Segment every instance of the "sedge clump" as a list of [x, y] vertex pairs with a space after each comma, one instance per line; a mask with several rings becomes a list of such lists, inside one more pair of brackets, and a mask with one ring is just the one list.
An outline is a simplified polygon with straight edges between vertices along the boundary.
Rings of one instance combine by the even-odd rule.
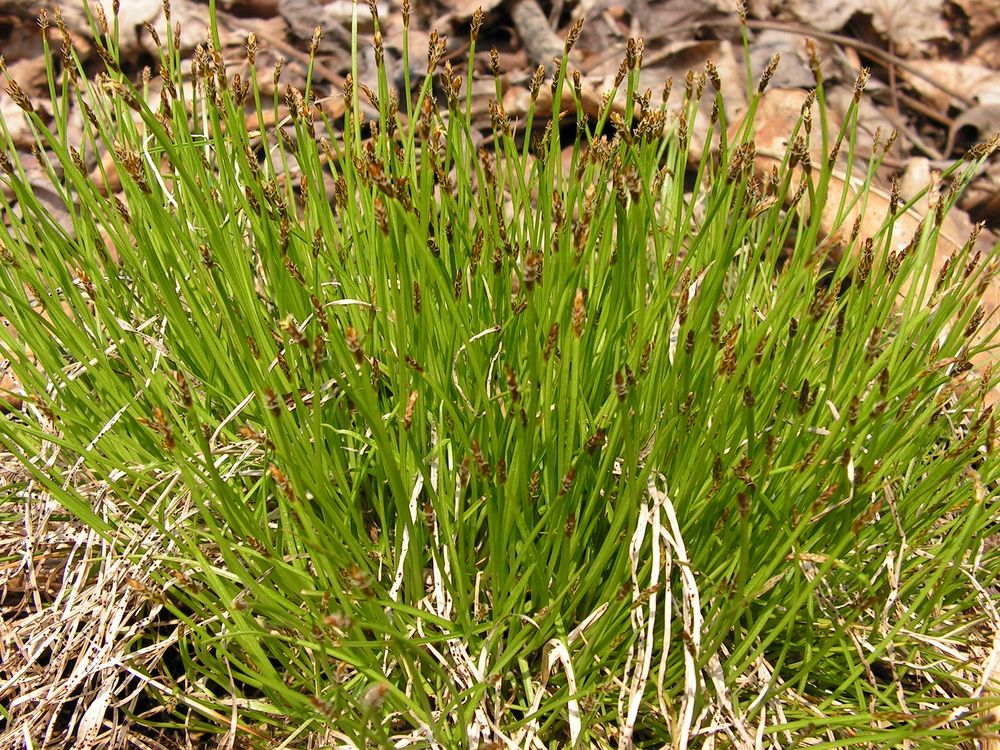
[[[419, 739], [434, 746], [701, 746], [721, 731], [736, 746], [751, 746], [758, 731], [777, 747], [824, 737], [833, 745], [954, 744], [987, 729], [990, 683], [974, 667], [1000, 561], [985, 543], [994, 514], [996, 422], [986, 396], [994, 381], [969, 363], [989, 347], [975, 302], [992, 272], [965, 247], [937, 279], [928, 273], [940, 222], [925, 221], [902, 253], [892, 245], [894, 212], [870, 238], [843, 227], [844, 251], [827, 264], [817, 254], [821, 207], [831, 189], [831, 163], [810, 163], [809, 138], [853, 147], [858, 95], [840, 133], [809, 132], [807, 107], [779, 168], [762, 176], [755, 167], [752, 115], [774, 67], [765, 70], [744, 122], [728, 126], [716, 69], [692, 76], [676, 104], [636, 91], [643, 45], [632, 40], [614, 88], [590, 117], [569, 59], [575, 28], [550, 79], [551, 115], [537, 110], [548, 72], [535, 73], [527, 117], [515, 124], [504, 110], [498, 57], [486, 148], [470, 111], [479, 15], [475, 17], [467, 70], [441, 65], [445, 41], [432, 34], [425, 80], [398, 93], [388, 83], [375, 7], [376, 86], [359, 81], [357, 26], [342, 118], [331, 118], [313, 87], [280, 86], [281, 70], [258, 71], [251, 37], [243, 73], [231, 76], [214, 35], [185, 67], [172, 37], [161, 48], [158, 102], [121, 72], [113, 36], [94, 21], [105, 70], [90, 78], [67, 44], [60, 71], [49, 68], [55, 120], [46, 124], [14, 81], [7, 85], [35, 132], [38, 158], [72, 223], [61, 227], [31, 186], [8, 134], [2, 153], [1, 341], [27, 402], [0, 422], [0, 440], [48, 496], [124, 550], [139, 531], [156, 540], [146, 590], [176, 619], [183, 676], [164, 669], [149, 684], [183, 725], [242, 732], [251, 742], [309, 734], [362, 747]], [[996, 144], [992, 142], [949, 170], [944, 212]], [[691, 169], [691, 135], [701, 97], [715, 96], [705, 149]], [[67, 142], [70, 109], [85, 113], [82, 142]], [[107, 153], [112, 167], [94, 179], [89, 163]], [[809, 101], [826, 120], [822, 80]], [[273, 99], [261, 95], [262, 75], [276, 83]], [[271, 127], [249, 131], [246, 112]]]

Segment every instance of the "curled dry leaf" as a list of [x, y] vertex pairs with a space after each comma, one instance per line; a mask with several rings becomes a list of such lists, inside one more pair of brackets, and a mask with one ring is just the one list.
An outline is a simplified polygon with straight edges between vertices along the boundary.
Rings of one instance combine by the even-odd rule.
[[967, 146], [989, 137], [1000, 129], [1000, 102], [972, 107], [954, 120], [950, 129], [947, 150], [950, 153], [955, 145]]
[[959, 206], [970, 215], [973, 220], [987, 222], [989, 228], [995, 231], [999, 229], [998, 222], [1000, 218], [1000, 161], [995, 160], [985, 166], [984, 171], [969, 187], [959, 200]]

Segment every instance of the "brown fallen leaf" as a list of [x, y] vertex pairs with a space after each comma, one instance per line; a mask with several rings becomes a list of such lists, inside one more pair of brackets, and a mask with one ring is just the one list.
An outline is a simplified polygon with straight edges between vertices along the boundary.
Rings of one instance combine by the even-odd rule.
[[968, 20], [969, 28], [969, 38], [975, 40], [991, 32], [995, 32], [997, 26], [1000, 26], [1000, 4], [994, 0], [951, 0], [951, 4], [957, 6], [964, 14]]
[[[913, 60], [909, 62], [910, 70], [923, 74], [927, 79], [914, 74], [908, 70], [900, 69], [900, 75], [924, 100], [942, 112], [956, 104], [949, 95], [943, 92], [941, 88], [930, 83], [927, 78], [933, 79], [947, 88], [961, 93], [981, 105], [992, 104], [1000, 105], [1000, 71], [985, 66], [963, 62], [957, 62], [944, 59], [935, 60]], [[994, 120], [994, 124], [1000, 126], [1000, 120]]]
[[864, 0], [789, 0], [785, 5], [786, 9], [800, 22], [819, 31], [832, 32], [842, 29], [854, 14], [864, 9], [867, 4]]
[[984, 37], [972, 50], [966, 62], [982, 65], [988, 68], [995, 69], [1000, 69], [1000, 34], [995, 34]]
[[447, 22], [453, 21], [460, 22], [464, 22], [471, 19], [476, 10], [481, 9], [485, 14], [505, 4], [503, 0], [449, 0], [445, 4], [447, 7], [447, 13], [438, 20], [438, 25], [442, 26]]
[[761, 71], [765, 69], [770, 59], [776, 54], [780, 55], [780, 63], [769, 85], [776, 88], [809, 89], [815, 85], [815, 77], [810, 68], [808, 56], [800, 33], [767, 28], [757, 33], [749, 44], [751, 68], [755, 71]]
[[[821, 241], [831, 253], [831, 260], [839, 260], [846, 237], [860, 215], [860, 238], [874, 237], [879, 234], [890, 212], [890, 193], [873, 185], [865, 190], [865, 206], [856, 205], [838, 217], [842, 196], [848, 205], [864, 188], [864, 180], [845, 168], [834, 168], [820, 220]], [[806, 94], [798, 90], [775, 89], [769, 91], [762, 97], [755, 121], [756, 167], [760, 173], [770, 172], [773, 166], [780, 165], [788, 145], [788, 139], [798, 119]], [[969, 238], [972, 223], [962, 211], [953, 209], [944, 216], [930, 270], [932, 277], [938, 275], [951, 255], [961, 250]], [[890, 250], [901, 252], [921, 226], [925, 214], [914, 207], [896, 213], [890, 239]], [[980, 344], [996, 322], [997, 311], [1000, 306], [1000, 281], [992, 274], [979, 302], [985, 314], [985, 322], [969, 343]], [[972, 359], [979, 371], [1000, 359], [1000, 351], [993, 350]], [[826, 159], [819, 144], [814, 141], [811, 145], [811, 158], [816, 165]], [[801, 177], [801, 167], [793, 175], [789, 196], [793, 194]], [[992, 404], [1000, 399], [1000, 395], [992, 391], [987, 401]], [[834, 133], [836, 123], [831, 121], [829, 125]], [[908, 293], [905, 285], [900, 294]], [[862, 243], [855, 242], [853, 248], [859, 247]], [[814, 120], [819, 115], [814, 108]], [[929, 291], [925, 303], [930, 301]]]
[[272, 17], [278, 13], [278, 0], [223, 0], [222, 7], [228, 12], [240, 16], [251, 16], [264, 18], [268, 18]]
[[949, 155], [956, 143], [962, 144], [965, 140], [967, 145], [986, 139], [1000, 128], [1000, 102], [972, 107], [955, 119], [949, 133], [947, 151]]
[[995, 160], [987, 164], [982, 174], [978, 176], [960, 198], [959, 203], [960, 207], [969, 214], [973, 220], [987, 222], [991, 229], [997, 230], [997, 221], [1000, 216], [1000, 160]]
[[9, 368], [5, 368], [0, 376], [0, 413], [11, 410], [17, 411], [21, 409], [23, 405], [22, 396], [23, 392], [20, 384], [17, 379]]

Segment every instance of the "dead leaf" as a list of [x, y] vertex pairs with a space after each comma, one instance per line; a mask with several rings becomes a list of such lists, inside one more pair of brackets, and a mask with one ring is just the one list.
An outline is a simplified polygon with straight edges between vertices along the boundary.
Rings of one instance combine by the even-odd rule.
[[733, 17], [735, 4], [724, 0], [675, 0], [671, 2], [635, 2], [635, 20], [649, 48], [654, 41], [664, 39], [690, 39], [696, 36], [697, 27], [702, 26], [710, 27], [713, 21]]
[[278, 0], [223, 0], [223, 8], [228, 12], [238, 16], [251, 16], [264, 18], [268, 18], [272, 17], [278, 13]]
[[930, 42], [950, 38], [950, 32], [943, 18], [945, 0], [871, 0], [860, 10], [871, 15], [874, 28], [893, 44], [893, 51], [901, 57], [910, 58], [927, 51]]
[[35, 143], [33, 132], [23, 110], [6, 94], [1, 94], [0, 99], [0, 116], [5, 124], [14, 145], [19, 149], [24, 149]]
[[437, 23], [443, 26], [445, 22], [449, 22], [453, 21], [460, 22], [471, 19], [476, 10], [480, 8], [485, 13], [493, 10], [504, 4], [504, 0], [448, 0], [447, 4], [447, 13]]
[[785, 5], [795, 18], [804, 24], [819, 31], [830, 32], [838, 31], [843, 28], [853, 15], [866, 7], [867, 3], [862, 0], [792, 0]]
[[810, 67], [804, 48], [804, 41], [801, 34], [771, 29], [765, 29], [755, 36], [750, 45], [750, 54], [751, 66], [754, 71], [761, 71], [765, 69], [770, 59], [776, 54], [780, 55], [780, 63], [769, 85], [778, 88], [808, 88], [814, 85], [815, 79]]
[[[899, 130], [896, 143], [893, 149], [894, 153], [909, 153], [912, 144], [908, 135], [908, 131], [899, 127], [900, 121], [889, 108], [877, 105], [870, 96], [863, 96], [858, 106], [858, 129], [856, 137], [856, 151], [865, 157], [873, 151], [876, 131], [880, 136], [883, 140], [894, 130]], [[853, 98], [853, 91], [845, 86], [837, 86], [827, 93], [827, 102], [835, 117], [837, 127], [842, 122]], [[868, 90], [874, 90], [874, 86], [870, 85]]]
[[960, 8], [967, 18], [969, 25], [969, 35], [970, 39], [976, 39], [991, 31], [995, 31], [997, 26], [1000, 26], [1000, 4], [993, 0], [952, 0], [952, 4]]
[[981, 106], [972, 107], [954, 120], [949, 134], [947, 150], [950, 154], [956, 144], [963, 149], [989, 137], [1000, 129], [1000, 102]]
[[10, 410], [20, 410], [23, 404], [21, 395], [23, 391], [19, 382], [11, 370], [5, 368], [0, 379], [0, 413]]
[[352, 21], [353, 5], [357, 6], [359, 29], [366, 34], [374, 27], [371, 15], [366, 4], [359, 2], [355, 3], [338, 1], [317, 3], [313, 0], [278, 0], [279, 15], [284, 18], [293, 34], [301, 40], [310, 40], [316, 26], [321, 26], [325, 32], [320, 46], [321, 51], [335, 52], [342, 49], [346, 40], [349, 49], [350, 36], [348, 30]]
[[[120, 29], [134, 29], [140, 26], [145, 22], [152, 22], [162, 11], [162, 2], [158, 0], [128, 0], [128, 2], [118, 4], [118, 23]], [[115, 0], [99, 0], [109, 21], [114, 17]]]
[[1000, 215], [1000, 160], [993, 160], [985, 166], [984, 172], [975, 179], [959, 199], [959, 205], [974, 221], [995, 221]]
[[[934, 60], [913, 60], [908, 62], [913, 69], [953, 91], [958, 92], [980, 104], [1000, 104], [1000, 71], [980, 65], [938, 59]], [[921, 97], [938, 110], [943, 112], [955, 104], [950, 96], [927, 80], [904, 69], [900, 69], [900, 74]]]
[[930, 182], [932, 173], [930, 160], [923, 157], [914, 157], [909, 160], [900, 181], [900, 194], [904, 200], [910, 200], [920, 193]]
[[991, 69], [1000, 69], [1000, 34], [986, 36], [972, 51], [966, 62], [973, 64], [978, 64]]

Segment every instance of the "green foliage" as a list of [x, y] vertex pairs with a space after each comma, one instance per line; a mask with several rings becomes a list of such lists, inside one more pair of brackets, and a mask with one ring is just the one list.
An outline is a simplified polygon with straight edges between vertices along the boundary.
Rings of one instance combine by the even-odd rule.
[[[564, 61], [552, 84], [555, 101], [576, 102], [546, 120], [529, 113], [523, 139], [495, 103], [491, 147], [479, 149], [461, 79], [451, 70], [436, 101], [430, 76], [400, 112], [381, 65], [377, 92], [349, 81], [344, 122], [329, 122], [309, 87], [262, 100], [251, 46], [249, 80], [228, 78], [217, 50], [199, 49], [187, 81], [171, 39], [163, 52], [162, 103], [152, 108], [117, 67], [113, 38], [105, 36], [106, 72], [90, 81], [70, 50], [53, 82], [54, 124], [31, 112], [41, 163], [73, 223], [63, 228], [34, 193], [7, 137], [0, 309], [17, 333], [0, 335], [31, 406], [2, 420], [0, 440], [68, 510], [120, 540], [129, 533], [70, 481], [79, 469], [163, 533], [167, 576], [158, 593], [187, 627], [178, 649], [187, 675], [175, 688], [193, 722], [228, 721], [235, 696], [240, 726], [279, 738], [328, 728], [361, 747], [420, 732], [446, 747], [476, 747], [476, 738], [539, 738], [545, 746], [615, 746], [626, 733], [640, 746], [701, 744], [713, 730], [740, 744], [761, 730], [778, 747], [819, 736], [823, 746], [900, 746], [904, 739], [948, 748], [979, 731], [978, 674], [959, 658], [985, 614], [980, 592], [996, 582], [997, 555], [977, 553], [990, 528], [996, 477], [995, 421], [968, 363], [986, 344], [970, 345], [966, 330], [988, 270], [963, 250], [940, 280], [928, 276], [940, 223], [926, 220], [903, 255], [891, 251], [892, 216], [868, 245], [847, 226], [842, 257], [828, 258], [818, 235], [832, 169], [814, 164], [800, 191], [792, 153], [773, 177], [754, 175], [753, 113], [728, 133], [722, 97], [696, 174], [686, 182], [690, 135], [706, 81], [693, 76], [676, 111], [637, 95], [638, 52], [624, 63], [625, 107], [589, 123]], [[110, 150], [123, 194], [117, 199], [89, 177], [83, 161]], [[854, 151], [854, 109], [839, 133], [795, 133]], [[262, 122], [284, 102], [290, 115], [262, 134], [247, 132], [246, 102]], [[65, 119], [71, 100], [85, 112], [83, 142], [69, 146]], [[945, 175], [960, 189], [987, 155], [981, 150]], [[814, 100], [825, 123], [822, 84]]]

